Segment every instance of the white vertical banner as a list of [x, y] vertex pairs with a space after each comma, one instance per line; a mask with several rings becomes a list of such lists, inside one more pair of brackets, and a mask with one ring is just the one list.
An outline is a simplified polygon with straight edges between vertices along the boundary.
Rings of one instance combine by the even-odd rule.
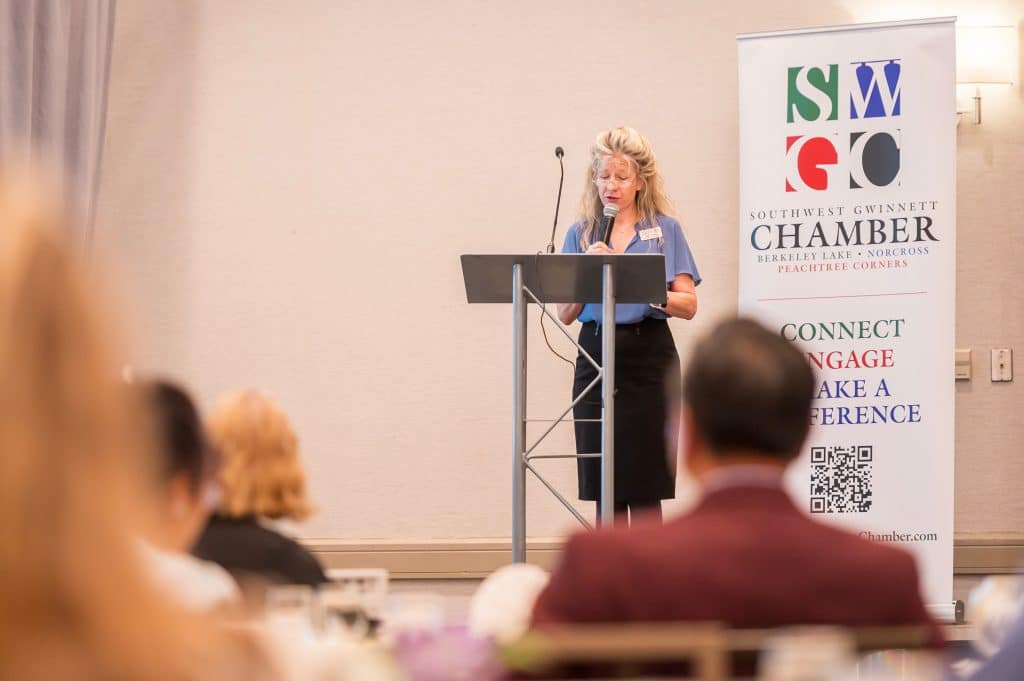
[[800, 345], [817, 375], [811, 435], [786, 483], [811, 517], [838, 524], [871, 539], [900, 544], [917, 556], [925, 602], [946, 604], [952, 600], [954, 407], [955, 203], [955, 53], [954, 18], [937, 19], [738, 36], [740, 133], [739, 309]]

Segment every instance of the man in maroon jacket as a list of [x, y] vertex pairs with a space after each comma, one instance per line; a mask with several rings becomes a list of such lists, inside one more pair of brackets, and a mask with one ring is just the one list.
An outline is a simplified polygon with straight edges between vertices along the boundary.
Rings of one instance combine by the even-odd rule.
[[533, 625], [567, 622], [718, 621], [738, 629], [823, 624], [854, 626], [885, 625], [928, 625], [933, 646], [942, 646], [943, 634], [922, 605], [915, 562], [905, 550], [876, 543], [811, 519], [782, 490], [782, 474], [800, 451], [807, 434], [815, 379], [805, 357], [796, 347], [752, 321], [739, 318], [720, 325], [696, 347], [683, 382], [683, 448], [685, 465], [701, 487], [701, 498], [694, 510], [663, 525], [655, 522], [578, 534], [570, 538], [549, 584], [534, 606]]

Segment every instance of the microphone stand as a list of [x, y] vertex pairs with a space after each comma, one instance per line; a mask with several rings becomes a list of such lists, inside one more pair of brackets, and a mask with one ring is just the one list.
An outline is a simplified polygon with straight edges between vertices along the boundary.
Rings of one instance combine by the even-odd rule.
[[559, 159], [560, 169], [560, 178], [555, 210], [553, 226], [550, 240], [546, 248], [547, 254], [553, 254], [555, 251], [554, 240], [556, 231], [563, 185], [564, 179], [564, 165], [563, 161], [564, 151], [560, 145], [555, 148], [555, 156]]

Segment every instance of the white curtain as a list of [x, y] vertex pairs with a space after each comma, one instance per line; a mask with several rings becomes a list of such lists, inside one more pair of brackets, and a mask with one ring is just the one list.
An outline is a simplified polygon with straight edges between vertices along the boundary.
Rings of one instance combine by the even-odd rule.
[[91, 240], [92, 220], [102, 154], [115, 4], [115, 0], [0, 0], [0, 161], [35, 164], [41, 163], [56, 171], [67, 202], [79, 214], [82, 233], [75, 236], [87, 243]]

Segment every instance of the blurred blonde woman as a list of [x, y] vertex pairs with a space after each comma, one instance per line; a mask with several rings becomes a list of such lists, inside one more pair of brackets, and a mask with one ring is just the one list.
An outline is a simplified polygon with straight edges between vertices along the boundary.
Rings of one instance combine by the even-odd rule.
[[[675, 496], [675, 451], [667, 452], [666, 439], [667, 385], [678, 383], [679, 360], [667, 319], [692, 319], [697, 311], [696, 287], [702, 280], [672, 204], [668, 197], [654, 152], [648, 140], [632, 127], [616, 127], [599, 133], [592, 147], [577, 221], [568, 229], [562, 252], [604, 255], [613, 253], [664, 254], [666, 305], [624, 304], [616, 305], [614, 513], [621, 519], [637, 510], [660, 516], [661, 500]], [[574, 408], [576, 446], [578, 454], [601, 452], [601, 419], [600, 386], [596, 386]], [[603, 320], [601, 304], [559, 304], [558, 313], [562, 323], [583, 322], [578, 342], [598, 363], [602, 363], [601, 328]], [[599, 458], [578, 459], [579, 499], [597, 501], [599, 519], [602, 511]], [[572, 394], [574, 401], [597, 376], [597, 370], [581, 355], [577, 360]]]
[[150, 581], [139, 548], [139, 537], [148, 533], [153, 515], [145, 496], [151, 471], [144, 468], [152, 458], [138, 455], [152, 445], [144, 414], [132, 391], [118, 380], [118, 353], [110, 341], [111, 331], [95, 299], [94, 285], [63, 241], [68, 227], [62, 216], [49, 213], [33, 191], [0, 178], [0, 377], [0, 596], [0, 679], [242, 679], [266, 677], [254, 648], [227, 634], [202, 617], [185, 612], [166, 599]]
[[223, 495], [219, 510], [211, 519], [193, 551], [201, 559], [216, 562], [233, 574], [246, 587], [254, 581], [318, 586], [327, 580], [317, 559], [290, 536], [289, 523], [305, 520], [313, 510], [307, 496], [305, 471], [299, 458], [297, 438], [287, 418], [268, 396], [254, 389], [228, 396], [214, 409], [207, 422], [209, 435], [222, 459], [222, 477]]

